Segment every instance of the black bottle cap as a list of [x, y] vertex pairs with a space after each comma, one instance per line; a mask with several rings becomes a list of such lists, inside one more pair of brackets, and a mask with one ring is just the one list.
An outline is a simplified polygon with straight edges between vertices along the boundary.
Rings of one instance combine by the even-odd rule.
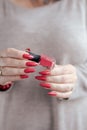
[[28, 53], [34, 57], [34, 58], [31, 59], [31, 60], [36, 62], [39, 63], [41, 59], [41, 56], [33, 53], [31, 52]]

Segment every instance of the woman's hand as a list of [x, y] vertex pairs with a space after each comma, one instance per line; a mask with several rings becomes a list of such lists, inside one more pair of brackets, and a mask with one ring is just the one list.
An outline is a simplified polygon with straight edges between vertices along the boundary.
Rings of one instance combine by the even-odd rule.
[[41, 86], [47, 89], [53, 90], [47, 94], [49, 94], [49, 95], [58, 97], [59, 98], [69, 98], [72, 93], [73, 89], [74, 89], [77, 78], [76, 71], [75, 67], [71, 65], [55, 65], [55, 67], [51, 70], [45, 70], [41, 72], [38, 72], [43, 76], [36, 76], [36, 79], [44, 81], [45, 82], [41, 82], [40, 85]]
[[28, 78], [28, 73], [31, 73], [35, 71], [36, 70], [32, 67], [30, 66], [35, 66], [38, 64], [34, 62], [29, 60], [30, 59], [34, 58], [26, 52], [24, 51], [17, 50], [13, 48], [8, 48], [8, 49], [1, 51], [0, 52], [0, 85], [4, 85], [12, 81], [15, 81], [20, 80], [26, 78]]

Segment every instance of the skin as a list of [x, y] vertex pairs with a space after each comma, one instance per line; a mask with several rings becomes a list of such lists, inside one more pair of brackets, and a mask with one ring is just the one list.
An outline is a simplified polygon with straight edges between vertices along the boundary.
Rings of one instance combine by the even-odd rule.
[[[47, 71], [50, 73], [47, 75], [43, 75], [47, 78], [46, 79], [45, 81], [40, 83], [40, 84], [44, 83], [42, 84], [49, 84], [50, 86], [50, 88], [49, 89], [53, 91], [53, 93], [54, 91], [56, 95], [55, 96], [59, 98], [69, 98], [71, 95], [75, 87], [75, 86], [77, 79], [76, 69], [73, 65], [69, 64], [67, 65], [55, 65], [55, 67], [51, 70], [45, 70], [43, 71]], [[47, 89], [49, 88], [44, 88]]]
[[[45, 77], [45, 81], [40, 83], [49, 84], [50, 86], [50, 90], [56, 93], [56, 95], [55, 96], [59, 98], [69, 98], [71, 95], [75, 87], [75, 86], [77, 79], [76, 69], [73, 65], [70, 64], [66, 65], [55, 65], [55, 66], [52, 70], [48, 69], [49, 70], [44, 70], [41, 72], [46, 71], [47, 71], [50, 73], [45, 75], [41, 75]], [[31, 62], [31, 61], [27, 59], [23, 58], [24, 53], [25, 54], [29, 54], [27, 52], [18, 50], [13, 48], [7, 48], [6, 50], [0, 51], [0, 66], [2, 66], [2, 76], [0, 76], [0, 85], [5, 85], [5, 84], [13, 82], [14, 81], [21, 80], [23, 79], [19, 76], [22, 75], [26, 75], [28, 74], [23, 71], [27, 68], [28, 68], [28, 69], [32, 67], [30, 66], [26, 66], [26, 62], [32, 63]], [[47, 89], [46, 87], [45, 89]]]
[[44, 0], [11, 0], [12, 2], [18, 5], [28, 8], [33, 8], [38, 7], [52, 3], [56, 1], [57, 0], [46, 0], [48, 1]]
[[24, 51], [22, 51], [12, 48], [7, 48], [6, 50], [0, 51], [0, 66], [2, 66], [1, 71], [2, 69], [2, 76], [0, 76], [0, 85], [4, 85], [8, 83], [14, 81], [21, 80], [23, 79], [19, 76], [24, 75], [28, 75], [28, 73], [25, 73], [24, 70], [28, 68], [29, 69], [34, 67], [28, 66], [26, 66], [26, 63], [29, 62], [29, 63], [32, 62], [27, 59], [23, 58], [23, 55], [26, 54], [28, 55], [28, 53]]
[[[52, 91], [56, 93], [56, 97], [61, 98], [69, 98], [71, 95], [75, 87], [75, 86], [77, 79], [76, 69], [73, 65], [69, 64], [67, 65], [55, 65], [55, 66], [52, 70], [48, 70], [50, 73], [50, 75], [46, 75], [46, 80], [42, 83], [46, 84], [44, 83], [48, 83], [50, 84], [50, 88], [49, 88], [51, 91], [52, 93]], [[25, 52], [14, 49], [7, 49], [7, 50], [0, 52], [0, 56], [3, 56], [3, 58], [0, 58], [0, 66], [5, 66], [3, 70], [3, 73], [7, 75], [3, 76], [0, 76], [0, 84], [2, 84], [2, 85], [6, 83], [7, 82], [12, 81], [21, 80], [20, 75], [20, 74], [24, 74], [24, 73], [23, 69], [27, 66], [25, 66], [26, 59], [23, 59], [22, 56]], [[44, 5], [42, 1], [43, 0], [38, 0], [33, 2], [30, 0], [11, 0], [12, 2], [21, 6], [31, 8], [40, 6]], [[8, 64], [12, 66], [9, 67], [9, 72], [6, 68]], [[17, 74], [16, 76], [15, 74], [15, 69], [12, 69], [13, 66], [15, 66]], [[14, 75], [12, 76], [8, 75], [10, 74]], [[49, 2], [48, 3], [52, 2], [51, 3], [54, 1], [51, 1]], [[10, 57], [13, 56], [13, 58]], [[9, 57], [4, 57], [7, 56]], [[18, 68], [20, 69], [17, 69]]]

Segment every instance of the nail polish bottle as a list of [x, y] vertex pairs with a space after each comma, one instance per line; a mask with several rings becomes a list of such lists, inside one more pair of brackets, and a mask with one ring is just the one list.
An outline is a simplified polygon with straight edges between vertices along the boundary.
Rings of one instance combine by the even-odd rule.
[[[33, 53], [30, 51], [27, 52], [35, 58], [32, 58], [31, 60], [36, 62], [43, 66], [48, 68], [49, 69], [53, 69], [56, 63], [56, 60], [52, 58], [45, 55], [40, 55]], [[63, 98], [63, 100], [68, 100], [70, 98]]]
[[51, 69], [55, 66], [56, 61], [52, 58], [49, 57], [45, 55], [40, 55], [33, 53], [29, 51], [29, 54], [33, 56], [34, 58], [31, 59], [31, 60], [36, 62], [43, 66], [48, 68]]

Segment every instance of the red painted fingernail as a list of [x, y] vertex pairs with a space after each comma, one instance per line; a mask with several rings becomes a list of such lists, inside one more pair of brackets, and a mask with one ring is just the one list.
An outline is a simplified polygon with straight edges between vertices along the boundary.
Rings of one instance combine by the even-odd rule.
[[50, 71], [48, 70], [43, 71], [39, 72], [39, 74], [46, 75], [50, 75]]
[[10, 88], [12, 84], [10, 83], [5, 86], [8, 88]]
[[33, 62], [26, 62], [26, 66], [37, 66], [38, 64], [39, 63]]
[[57, 96], [56, 92], [54, 91], [50, 91], [52, 92], [48, 92], [48, 95], [53, 96]]
[[28, 54], [23, 54], [23, 58], [28, 59], [32, 59], [34, 57]]
[[31, 51], [30, 48], [26, 48], [26, 51], [30, 52]]
[[7, 85], [5, 85], [1, 88], [3, 89], [7, 89]]
[[0, 91], [6, 91], [7, 90], [11, 87], [12, 83], [11, 83], [4, 85], [0, 85]]
[[23, 78], [28, 78], [30, 76], [26, 75], [20, 75], [20, 78], [25, 79]]
[[41, 86], [45, 88], [51, 88], [51, 85], [47, 83], [40, 83], [40, 87]]
[[35, 69], [33, 68], [28, 68], [24, 69], [25, 74], [26, 73], [30, 73], [35, 72]]
[[4, 90], [10, 88], [12, 84], [9, 84], [2, 86], [3, 91]]
[[34, 77], [38, 80], [41, 80], [46, 81], [46, 77], [44, 76], [38, 76]]

